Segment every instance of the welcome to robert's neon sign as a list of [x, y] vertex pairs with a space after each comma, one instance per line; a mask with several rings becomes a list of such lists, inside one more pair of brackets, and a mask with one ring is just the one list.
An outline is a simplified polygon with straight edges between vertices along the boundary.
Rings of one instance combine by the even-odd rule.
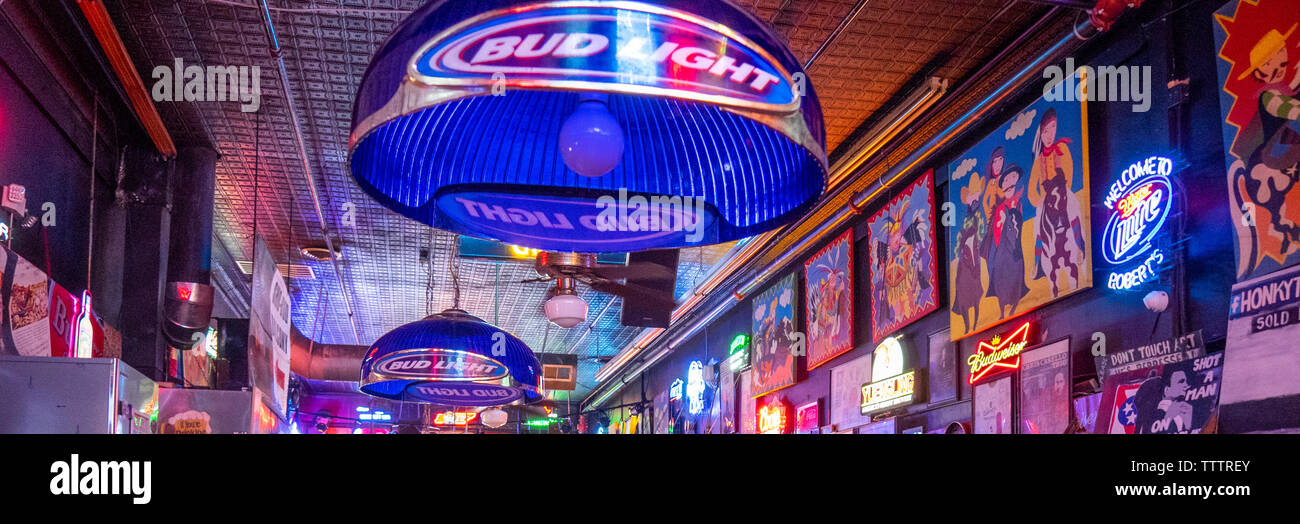
[[1115, 291], [1131, 289], [1154, 277], [1165, 257], [1162, 251], [1153, 247], [1153, 240], [1161, 230], [1172, 208], [1173, 187], [1169, 178], [1173, 169], [1173, 161], [1169, 158], [1153, 156], [1126, 169], [1110, 187], [1104, 203], [1112, 212], [1103, 232], [1102, 253], [1107, 262], [1114, 265], [1124, 264], [1146, 255], [1140, 264], [1114, 271], [1107, 277], [1107, 286]]
[[968, 358], [968, 363], [970, 367], [969, 384], [975, 384], [987, 375], [995, 371], [1011, 371], [1020, 368], [1021, 355], [1028, 343], [1031, 330], [1031, 323], [1027, 322], [1006, 337], [996, 336], [990, 341], [980, 341], [975, 353]]

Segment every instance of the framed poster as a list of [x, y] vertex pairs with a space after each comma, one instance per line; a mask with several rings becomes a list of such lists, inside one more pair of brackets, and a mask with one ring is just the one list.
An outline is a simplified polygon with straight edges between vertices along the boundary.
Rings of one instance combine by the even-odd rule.
[[[948, 233], [950, 314], [951, 336], [955, 341], [1045, 304], [1092, 286], [1092, 272], [1090, 244], [1089, 149], [1086, 102], [1048, 101], [1048, 92], [950, 164], [949, 201], [956, 206], [954, 225]], [[1075, 79], [1069, 77], [1064, 85], [1074, 85]]]
[[1102, 393], [1098, 392], [1073, 399], [1074, 415], [1084, 429], [1089, 433], [1096, 433], [1096, 423], [1101, 402]]
[[747, 370], [739, 375], [740, 401], [740, 411], [737, 416], [739, 420], [740, 433], [745, 434], [755, 434], [757, 427], [756, 423], [757, 409], [757, 405], [755, 397], [751, 393], [752, 390], [751, 381], [752, 370]]
[[937, 283], [937, 259], [933, 212], [934, 206], [933, 173], [931, 169], [893, 198], [868, 221], [868, 235], [870, 250], [872, 329], [873, 342], [878, 342], [898, 329], [931, 312], [938, 308]]
[[1300, 432], [1300, 410], [1271, 408], [1265, 409], [1259, 406], [1294, 406], [1300, 404], [1300, 359], [1296, 357], [1297, 342], [1300, 338], [1300, 293], [1292, 292], [1287, 293], [1275, 292], [1283, 289], [1300, 290], [1300, 265], [1238, 284], [1232, 290], [1227, 331], [1226, 351], [1234, 357], [1224, 364], [1221, 427], [1225, 432], [1238, 433], [1265, 431]]
[[997, 380], [976, 385], [973, 392], [973, 421], [975, 434], [1012, 434], [1012, 403], [1011, 386], [1012, 378], [1008, 376]]
[[1063, 434], [1069, 425], [1071, 392], [1070, 374], [1070, 340], [1068, 337], [1028, 351], [1023, 354], [1020, 371], [1019, 434]]
[[1103, 394], [1097, 428], [1097, 433], [1124, 434], [1200, 433], [1217, 411], [1225, 351], [1194, 359], [1141, 370], [1109, 375], [1103, 387]]
[[869, 423], [871, 418], [860, 414], [862, 385], [871, 381], [872, 369], [872, 354], [866, 354], [841, 365], [833, 367], [831, 371], [830, 424], [839, 432]]
[[799, 336], [796, 324], [798, 304], [796, 298], [796, 275], [792, 273], [777, 282], [753, 299], [753, 326], [751, 391], [749, 396], [758, 397], [795, 384], [797, 359], [793, 350]]
[[805, 306], [807, 337], [807, 369], [811, 370], [852, 349], [853, 344], [853, 229], [849, 229], [804, 264]]
[[[1230, 0], [1217, 12], [1213, 26], [1218, 50], [1219, 92], [1231, 221], [1236, 237], [1236, 274], [1239, 281], [1254, 278], [1300, 263], [1300, 182], [1294, 171], [1300, 152], [1295, 146], [1300, 137], [1300, 121], [1293, 100], [1300, 92], [1300, 73], [1294, 66], [1300, 54], [1300, 12], [1294, 0]], [[1260, 111], [1271, 106], [1274, 111]]]
[[956, 361], [956, 344], [950, 340], [949, 330], [946, 329], [929, 335], [928, 354], [928, 366], [930, 397], [930, 403], [934, 404], [956, 399], [959, 391], [957, 383], [958, 377]]
[[794, 433], [799, 434], [815, 434], [819, 433], [819, 399], [797, 407], [795, 411], [796, 415], [795, 418]]
[[719, 377], [718, 400], [717, 405], [720, 412], [720, 433], [737, 433], [736, 414], [736, 388], [735, 379], [736, 373], [731, 370], [728, 361], [724, 361], [718, 365], [720, 370]]

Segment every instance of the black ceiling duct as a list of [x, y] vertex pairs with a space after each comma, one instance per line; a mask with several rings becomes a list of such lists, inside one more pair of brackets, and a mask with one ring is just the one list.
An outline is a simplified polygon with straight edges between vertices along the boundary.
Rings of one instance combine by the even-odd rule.
[[174, 347], [187, 348], [193, 346], [196, 334], [206, 331], [209, 324], [213, 307], [213, 289], [210, 284], [215, 167], [219, 154], [210, 148], [189, 146], [180, 149], [175, 162], [171, 186], [173, 194], [165, 295], [163, 330], [169, 343]]

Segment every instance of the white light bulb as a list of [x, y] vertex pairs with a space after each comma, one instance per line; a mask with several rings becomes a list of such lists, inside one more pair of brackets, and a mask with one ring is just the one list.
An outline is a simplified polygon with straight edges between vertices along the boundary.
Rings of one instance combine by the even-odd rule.
[[604, 95], [584, 95], [576, 109], [564, 122], [559, 133], [559, 146], [562, 159], [568, 167], [582, 176], [599, 177], [611, 171], [620, 162], [624, 147], [623, 131], [619, 123], [609, 111]]

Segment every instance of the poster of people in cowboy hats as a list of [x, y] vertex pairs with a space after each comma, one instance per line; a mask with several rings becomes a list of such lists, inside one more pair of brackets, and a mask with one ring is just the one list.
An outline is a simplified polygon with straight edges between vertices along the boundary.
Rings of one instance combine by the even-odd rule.
[[1217, 12], [1214, 26], [1219, 52], [1220, 107], [1224, 121], [1223, 129], [1231, 210], [1237, 238], [1237, 280], [1242, 281], [1300, 263], [1300, 146], [1300, 32], [1300, 5], [1293, 0], [1241, 0], [1229, 2]]
[[806, 327], [808, 331], [807, 344], [807, 368], [811, 370], [852, 349], [853, 344], [853, 232], [851, 228], [806, 262], [804, 267]]
[[791, 273], [774, 284], [753, 299], [752, 331], [753, 335], [751, 358], [752, 365], [751, 394], [755, 398], [794, 384], [796, 380], [797, 353], [805, 353], [806, 340], [796, 325], [798, 305], [795, 274]]
[[906, 186], [868, 221], [868, 236], [870, 249], [872, 341], [878, 342], [898, 329], [938, 308], [937, 283], [937, 259], [932, 211], [934, 207], [932, 173], [928, 171], [915, 181]]
[[951, 335], [955, 341], [1055, 300], [1092, 286], [1092, 270], [1090, 244], [1089, 155], [1086, 102], [1054, 101], [1040, 98], [957, 158], [950, 166], [949, 199], [956, 208], [948, 236]]

